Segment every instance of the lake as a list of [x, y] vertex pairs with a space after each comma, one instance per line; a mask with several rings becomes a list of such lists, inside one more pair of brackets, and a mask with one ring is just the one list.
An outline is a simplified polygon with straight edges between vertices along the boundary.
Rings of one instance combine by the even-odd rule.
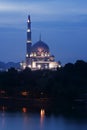
[[27, 108], [23, 107], [21, 111], [11, 112], [6, 112], [4, 107], [3, 109], [4, 110], [0, 112], [0, 130], [87, 130], [87, 121], [86, 119], [82, 119], [60, 115], [55, 116], [54, 114], [50, 114], [46, 113], [47, 112], [43, 109], [39, 110], [41, 111], [35, 112], [29, 112], [29, 109], [27, 113]]

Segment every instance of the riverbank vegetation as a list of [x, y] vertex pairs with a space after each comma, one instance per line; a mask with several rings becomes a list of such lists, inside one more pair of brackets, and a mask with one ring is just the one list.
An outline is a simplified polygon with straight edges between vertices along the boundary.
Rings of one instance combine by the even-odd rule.
[[8, 97], [18, 98], [29, 99], [33, 98], [34, 99], [38, 98], [51, 99], [55, 105], [56, 108], [56, 106], [60, 106], [64, 107], [65, 106], [72, 107], [79, 103], [80, 101], [80, 105], [85, 105], [85, 103], [87, 100], [87, 63], [81, 60], [77, 60], [75, 64], [69, 63], [67, 64], [63, 67], [57, 69], [57, 71], [45, 70], [31, 71], [31, 69], [27, 68], [26, 69], [22, 71], [18, 71], [14, 68], [10, 68], [7, 73], [5, 70], [4, 72], [0, 72], [0, 100], [5, 97], [10, 98]]

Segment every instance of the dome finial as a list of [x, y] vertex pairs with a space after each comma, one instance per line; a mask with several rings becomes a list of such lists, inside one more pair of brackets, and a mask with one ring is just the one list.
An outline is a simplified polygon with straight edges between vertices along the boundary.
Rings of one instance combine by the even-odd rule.
[[40, 34], [40, 42], [41, 40], [41, 32]]

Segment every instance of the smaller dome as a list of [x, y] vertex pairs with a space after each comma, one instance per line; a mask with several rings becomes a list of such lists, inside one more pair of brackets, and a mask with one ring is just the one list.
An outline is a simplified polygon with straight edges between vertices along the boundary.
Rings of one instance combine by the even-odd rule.
[[32, 47], [31, 52], [37, 52], [35, 53], [40, 52], [49, 53], [49, 48], [47, 44], [40, 40], [39, 41], [35, 43]]

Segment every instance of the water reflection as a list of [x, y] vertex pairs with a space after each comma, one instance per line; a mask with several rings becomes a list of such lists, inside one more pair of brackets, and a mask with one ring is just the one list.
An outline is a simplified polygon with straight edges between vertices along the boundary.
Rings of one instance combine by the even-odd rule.
[[7, 108], [7, 107], [3, 105], [3, 106], [0, 107], [0, 110], [3, 112], [5, 112]]
[[40, 120], [41, 128], [43, 126], [45, 115], [45, 111], [46, 110], [42, 109], [40, 111]]
[[24, 106], [24, 105], [20, 107], [15, 108], [13, 109], [19, 110], [15, 112], [13, 111], [8, 112], [10, 111], [8, 111], [9, 109], [10, 108], [4, 105], [3, 104], [0, 108], [1, 112], [0, 113], [0, 130], [9, 130], [10, 127], [10, 130], [15, 130], [15, 125], [16, 127], [17, 125], [17, 129], [16, 130], [87, 130], [87, 121], [83, 120], [83, 123], [82, 120], [80, 122], [77, 118], [69, 117], [67, 115], [67, 118], [63, 116], [59, 115], [55, 116], [55, 114], [50, 114], [50, 116], [46, 108], [44, 110], [43, 108], [38, 110], [38, 109], [35, 108], [31, 110], [31, 108], [29, 107]]
[[45, 110], [43, 109], [41, 109], [40, 113], [42, 120], [44, 118], [45, 114]]
[[1, 125], [2, 123], [2, 128], [4, 128], [5, 124], [5, 112], [3, 110], [2, 117], [2, 122]]
[[26, 113], [27, 112], [27, 108], [25, 107], [23, 107], [22, 110], [23, 113]]
[[5, 125], [5, 112], [7, 109], [7, 107], [3, 105], [3, 106], [0, 107], [1, 112], [2, 110], [1, 117], [2, 117], [1, 124], [1, 125], [3, 129]]
[[14, 129], [19, 130], [87, 130], [87, 125], [85, 122], [84, 124], [75, 122], [76, 121], [67, 120], [66, 118], [62, 117], [57, 117], [51, 116], [47, 118], [45, 114], [45, 110], [41, 109], [40, 112], [41, 113], [35, 114], [36, 113], [30, 114], [32, 113], [28, 114], [30, 113], [4, 113], [6, 114], [2, 116], [2, 112], [0, 115], [0, 130], [16, 130]]

